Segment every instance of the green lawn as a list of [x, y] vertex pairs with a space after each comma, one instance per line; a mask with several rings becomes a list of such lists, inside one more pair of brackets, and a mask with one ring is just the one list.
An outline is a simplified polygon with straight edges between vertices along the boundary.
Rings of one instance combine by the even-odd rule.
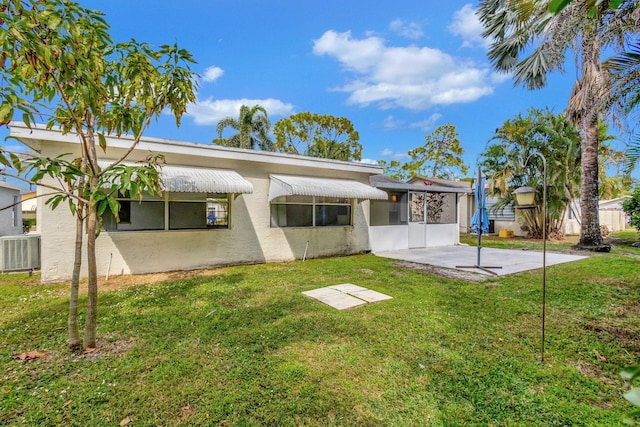
[[[0, 425], [117, 425], [130, 419], [129, 426], [182, 425], [381, 425], [617, 426], [632, 407], [621, 397], [626, 386], [618, 374], [624, 366], [640, 362], [640, 250], [627, 243], [615, 246], [610, 254], [592, 254], [589, 259], [548, 268], [546, 364], [540, 364], [540, 270], [476, 282], [449, 279], [395, 266], [394, 261], [367, 255], [220, 269], [213, 275], [129, 287], [101, 293], [99, 319], [100, 350], [94, 354], [72, 355], [65, 350], [67, 285], [39, 285], [37, 276], [13, 274], [0, 276]], [[301, 291], [338, 283], [354, 283], [395, 297], [391, 300], [341, 312], [302, 296]], [[541, 243], [515, 239], [484, 238], [483, 246], [538, 248]], [[30, 350], [44, 351], [46, 356], [26, 364], [11, 355]], [[569, 249], [569, 243], [553, 244], [550, 250]], [[473, 244], [473, 236], [462, 239]]]

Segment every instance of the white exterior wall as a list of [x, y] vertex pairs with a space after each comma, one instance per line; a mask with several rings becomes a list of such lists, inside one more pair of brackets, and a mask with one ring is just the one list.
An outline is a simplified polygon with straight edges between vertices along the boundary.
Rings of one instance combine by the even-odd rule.
[[[355, 172], [289, 165], [265, 164], [257, 162], [189, 156], [182, 154], [166, 154], [167, 164], [234, 169], [254, 186], [253, 194], [231, 195], [230, 229], [153, 231], [133, 231], [101, 232], [96, 242], [98, 276], [105, 276], [110, 262], [109, 275], [145, 273], [200, 268], [234, 264], [292, 260], [302, 258], [308, 241], [307, 258], [358, 253], [370, 249], [368, 232], [369, 216], [369, 201], [353, 201], [353, 226], [293, 228], [271, 228], [268, 195], [271, 173], [352, 179], [368, 184], [369, 173]], [[40, 197], [38, 201], [37, 219], [42, 237], [42, 281], [61, 281], [71, 278], [74, 256], [75, 222], [65, 202], [54, 211], [44, 204], [46, 197]], [[52, 156], [71, 151], [69, 144], [49, 143], [40, 148], [44, 156]], [[46, 194], [49, 190], [39, 187], [38, 194]], [[107, 153], [115, 157], [118, 151]]]
[[[23, 234], [22, 215], [20, 204], [15, 207], [12, 207], [0, 210], [0, 236], [6, 236], [19, 235]], [[0, 208], [4, 208], [13, 205], [15, 202], [17, 196], [17, 201], [20, 202], [20, 190], [4, 183], [1, 183], [6, 185], [0, 185]]]

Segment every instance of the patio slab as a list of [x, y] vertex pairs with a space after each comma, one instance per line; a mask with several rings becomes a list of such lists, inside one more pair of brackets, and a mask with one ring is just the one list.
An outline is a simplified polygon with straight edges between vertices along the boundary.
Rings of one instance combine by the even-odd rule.
[[303, 294], [339, 310], [354, 308], [370, 303], [392, 299], [392, 297], [366, 288], [351, 284], [339, 284], [302, 292]]
[[[478, 250], [476, 246], [457, 245], [453, 246], [437, 247], [375, 252], [376, 256], [395, 259], [476, 273], [490, 276], [493, 274], [474, 267], [477, 263]], [[482, 248], [480, 254], [481, 267], [494, 266], [502, 268], [489, 269], [500, 276], [536, 269], [542, 268], [543, 253], [539, 251], [508, 249]], [[546, 256], [546, 265], [548, 266], [581, 260], [588, 257], [547, 251]], [[463, 268], [459, 266], [468, 266], [471, 268]]]

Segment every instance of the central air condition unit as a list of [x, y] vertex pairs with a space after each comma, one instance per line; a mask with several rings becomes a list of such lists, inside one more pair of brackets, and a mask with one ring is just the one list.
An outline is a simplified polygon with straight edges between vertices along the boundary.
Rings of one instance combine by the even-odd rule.
[[31, 235], [27, 236], [8, 236], [0, 237], [0, 271], [4, 272], [7, 271], [34, 270], [40, 268], [40, 236], [36, 235]]

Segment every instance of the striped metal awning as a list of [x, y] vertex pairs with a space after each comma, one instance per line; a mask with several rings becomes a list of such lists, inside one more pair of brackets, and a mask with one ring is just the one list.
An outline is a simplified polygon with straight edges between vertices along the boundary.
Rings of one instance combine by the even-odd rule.
[[340, 197], [352, 199], [362, 199], [387, 200], [388, 196], [386, 192], [357, 181], [346, 179], [324, 178], [302, 176], [282, 175], [270, 175], [269, 202], [280, 196], [300, 195], [307, 196], [332, 197]]
[[[234, 170], [179, 166], [175, 166], [163, 165], [160, 170], [160, 176], [163, 191], [174, 192], [217, 193], [231, 193], [236, 194], [241, 193], [246, 194], [253, 193], [253, 185]], [[113, 162], [102, 160], [98, 164], [103, 168], [108, 167]], [[135, 164], [129, 162], [125, 164], [131, 166]]]

